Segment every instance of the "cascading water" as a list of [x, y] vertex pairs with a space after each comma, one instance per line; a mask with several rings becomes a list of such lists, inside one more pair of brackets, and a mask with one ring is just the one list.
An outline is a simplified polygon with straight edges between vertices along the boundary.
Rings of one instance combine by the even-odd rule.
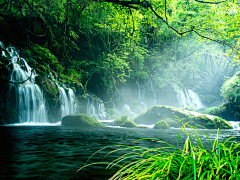
[[180, 106], [184, 107], [186, 106], [190, 106], [194, 109], [204, 108], [204, 106], [199, 97], [196, 93], [189, 89], [187, 91], [185, 88], [185, 92], [178, 87], [177, 85], [173, 85], [174, 89], [174, 90], [177, 94], [177, 98], [180, 104]]
[[233, 129], [238, 130], [240, 130], [240, 123], [239, 125], [240, 122], [232, 121], [227, 121], [232, 125]]
[[87, 114], [93, 117], [97, 120], [103, 120], [107, 119], [107, 115], [108, 115], [105, 110], [105, 107], [102, 100], [99, 98], [91, 94], [87, 94], [86, 97], [87, 95]]
[[144, 96], [144, 91], [142, 91], [139, 83], [139, 78], [138, 80], [137, 78], [136, 83], [138, 87], [138, 99], [143, 105], [145, 110], [146, 108], [147, 110], [147, 105], [143, 102]]
[[[45, 106], [45, 101], [41, 90], [37, 84], [35, 84], [35, 78], [37, 75], [35, 71], [30, 67], [24, 59], [19, 57], [19, 53], [15, 47], [9, 46], [11, 47], [6, 48], [10, 56], [9, 71], [10, 74], [9, 79], [10, 82], [8, 94], [8, 100], [9, 102], [14, 95], [16, 104], [15, 105], [17, 111], [18, 119], [18, 123], [47, 123], [47, 114]], [[12, 109], [10, 101], [8, 109]], [[4, 50], [1, 55], [6, 57]], [[3, 49], [4, 46], [1, 45]]]
[[128, 104], [124, 104], [122, 108], [125, 109], [129, 112], [129, 116], [132, 118], [135, 118], [137, 115], [133, 112], [131, 110]]
[[[61, 103], [61, 109], [60, 107], [61, 118], [67, 115], [71, 114], [75, 114], [76, 108], [75, 98], [75, 94], [71, 88], [63, 88], [59, 86], [58, 85], [59, 90], [60, 98], [59, 96]], [[68, 91], [68, 93], [66, 93], [65, 89]]]
[[150, 88], [149, 90], [152, 92], [153, 96], [153, 100], [152, 105], [157, 105], [158, 104], [157, 99], [157, 97], [155, 87], [152, 82], [151, 77], [148, 82], [150, 83], [150, 86], [146, 86]]

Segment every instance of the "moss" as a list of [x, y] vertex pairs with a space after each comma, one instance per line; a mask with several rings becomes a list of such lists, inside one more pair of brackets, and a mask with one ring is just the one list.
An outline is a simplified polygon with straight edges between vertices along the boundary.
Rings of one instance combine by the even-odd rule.
[[204, 108], [200, 108], [196, 110], [196, 112], [204, 114], [206, 114], [206, 109]]
[[138, 125], [136, 123], [129, 118], [130, 117], [126, 115], [124, 116], [123, 116], [119, 118], [114, 121], [114, 125], [115, 125], [123, 127], [135, 127]]
[[43, 82], [44, 87], [45, 85], [45, 90], [51, 95], [53, 96], [51, 97], [56, 97], [59, 92], [59, 90], [56, 84], [54, 83], [56, 82], [51, 81], [51, 80], [46, 78]]
[[88, 114], [84, 114], [80, 113], [76, 115], [69, 115], [62, 118], [62, 125], [67, 126], [86, 127], [105, 127], [105, 126], [92, 117], [87, 115]]
[[159, 121], [155, 124], [154, 129], [169, 129], [170, 128], [168, 124], [163, 120]]
[[233, 127], [225, 120], [217, 116], [214, 118], [215, 124], [215, 128], [224, 129], [233, 129]]
[[137, 126], [137, 128], [148, 129], [150, 127], [144, 126]]
[[133, 121], [128, 119], [126, 120], [119, 126], [124, 127], [137, 127], [137, 124]]
[[181, 109], [191, 111], [196, 111], [190, 106], [184, 106], [186, 107], [182, 107]]
[[160, 105], [159, 106], [155, 105], [156, 106], [152, 106], [145, 112], [136, 117], [134, 120], [137, 124], [148, 124], [148, 125], [157, 123], [159, 120], [163, 120], [168, 118], [173, 119], [175, 119], [177, 115], [180, 118], [186, 118], [186, 114], [182, 113], [181, 110], [181, 109], [174, 108], [170, 106], [166, 106]]
[[129, 116], [125, 115], [115, 120], [114, 123], [116, 126], [122, 126], [120, 125], [126, 121], [126, 120], [130, 120]]
[[115, 109], [111, 108], [107, 108], [109, 109], [106, 109], [107, 114], [109, 115], [111, 119], [114, 119], [119, 118], [119, 114], [118, 113]]
[[219, 116], [221, 112], [220, 113], [220, 108], [216, 107], [211, 107], [207, 109], [206, 113], [211, 115], [218, 116]]
[[196, 112], [183, 110], [169, 106], [164, 106], [158, 105], [160, 106], [153, 106], [148, 109], [149, 110], [144, 113], [143, 113], [135, 118], [134, 121], [138, 124], [154, 124], [158, 122], [160, 120], [165, 120], [170, 126], [171, 127], [177, 127], [182, 126], [182, 122], [178, 121], [176, 117], [180, 118], [183, 123], [189, 122], [190, 125], [195, 126], [199, 125], [210, 129], [217, 128], [226, 129], [230, 129], [233, 127], [232, 126], [228, 124], [226, 120], [222, 119], [218, 124], [214, 121], [214, 116], [201, 114]]

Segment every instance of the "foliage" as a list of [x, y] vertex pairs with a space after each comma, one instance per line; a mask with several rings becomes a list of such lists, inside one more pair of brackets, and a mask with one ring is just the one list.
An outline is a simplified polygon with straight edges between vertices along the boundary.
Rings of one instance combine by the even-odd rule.
[[[149, 148], [130, 145], [118, 145], [116, 149], [109, 153], [108, 155], [116, 151], [127, 151], [122, 156], [110, 163], [104, 162], [98, 164], [108, 164], [107, 168], [111, 168], [115, 166], [119, 166], [117, 172], [113, 175], [111, 179], [159, 179], [163, 180], [168, 179], [197, 179], [201, 180], [220, 179], [239, 179], [240, 168], [239, 167], [239, 153], [238, 149], [240, 144], [234, 141], [230, 142], [233, 137], [228, 138], [225, 142], [221, 143], [219, 140], [219, 130], [213, 143], [207, 135], [201, 130], [195, 127], [184, 124], [181, 128], [178, 134], [176, 147], [168, 143], [158, 139], [146, 138], [135, 141], [134, 143], [145, 140], [151, 140], [155, 142], [163, 144], [159, 147]], [[200, 132], [204, 134], [204, 138], [208, 138], [211, 149], [205, 149], [203, 143], [199, 136]], [[184, 131], [187, 137], [182, 149], [179, 147], [181, 131]], [[186, 130], [186, 127], [190, 127], [194, 132], [196, 134], [190, 133]], [[78, 170], [79, 171], [83, 168], [94, 164], [87, 164]]]
[[107, 114], [111, 116], [111, 118], [115, 119], [118, 118], [119, 118], [119, 114], [118, 113], [115, 109], [111, 108], [107, 108], [109, 109], [106, 109]]
[[[237, 29], [239, 21], [239, 10], [237, 2], [221, 2], [216, 4], [206, 3], [192, 0], [161, 2], [154, 0], [143, 1], [133, 0], [129, 1], [83, 0], [54, 1], [50, 3], [45, 0], [20, 0], [14, 3], [5, 0], [0, 2], [0, 21], [1, 27], [0, 38], [5, 42], [10, 42], [26, 51], [28, 62], [36, 71], [39, 75], [47, 77], [52, 70], [57, 71], [59, 80], [82, 93], [92, 92], [96, 94], [112, 93], [117, 90], [119, 84], [129, 79], [151, 79], [161, 88], [171, 87], [173, 83], [181, 87], [190, 87], [202, 94], [206, 88], [208, 93], [215, 96], [210, 100], [212, 101], [221, 93], [216, 87], [220, 87], [225, 75], [230, 76], [236, 71], [237, 66], [233, 67], [229, 66], [233, 60], [237, 62], [240, 35]], [[210, 101], [207, 97], [205, 101]]]
[[221, 112], [220, 109], [221, 108], [215, 107], [211, 107], [207, 109], [206, 114], [214, 115], [215, 116], [219, 116]]
[[234, 76], [227, 80], [223, 85], [221, 89], [221, 95], [222, 95], [224, 99], [228, 100], [230, 102], [240, 102], [240, 82], [239, 75], [240, 77], [240, 72], [237, 72]]

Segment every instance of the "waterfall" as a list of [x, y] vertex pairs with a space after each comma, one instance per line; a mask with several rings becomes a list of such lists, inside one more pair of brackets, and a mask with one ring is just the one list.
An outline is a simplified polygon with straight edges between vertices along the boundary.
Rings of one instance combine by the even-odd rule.
[[123, 106], [123, 110], [124, 109], [128, 111], [128, 113], [127, 116], [128, 114], [131, 118], [135, 118], [137, 115], [133, 112], [131, 110], [128, 104], [124, 104]]
[[227, 121], [232, 125], [233, 129], [238, 130], [240, 130], [240, 123], [239, 125], [240, 122], [232, 121]]
[[[37, 75], [35, 71], [31, 68], [23, 58], [19, 57], [19, 53], [15, 47], [9, 46], [11, 47], [6, 48], [10, 56], [10, 62], [8, 66], [9, 70], [9, 77], [10, 83], [7, 97], [8, 101], [9, 109], [13, 108], [12, 105], [17, 108], [16, 109], [18, 117], [18, 122], [23, 123], [47, 123], [47, 114], [44, 97], [43, 98], [43, 93], [37, 84], [35, 84], [35, 78]], [[4, 50], [1, 55], [6, 57]], [[12, 100], [14, 97], [14, 103], [17, 102], [14, 105]], [[1, 42], [1, 47], [4, 48], [4, 46]]]
[[199, 97], [195, 92], [189, 89], [187, 91], [185, 88], [185, 92], [178, 87], [177, 85], [173, 85], [174, 90], [177, 94], [177, 98], [180, 104], [180, 106], [184, 107], [186, 106], [190, 106], [194, 109], [204, 108], [204, 106]]
[[191, 103], [191, 105], [189, 105], [195, 109], [204, 108], [204, 106], [199, 97], [198, 94], [189, 89], [188, 90], [187, 96], [189, 104]]
[[108, 114], [106, 113], [105, 108], [105, 107], [102, 100], [99, 98], [91, 94], [87, 94], [86, 97], [87, 95], [87, 114], [93, 117], [97, 120], [102, 120], [106, 119]]
[[149, 80], [150, 86], [147, 86], [151, 89], [149, 89], [153, 96], [153, 100], [152, 105], [157, 105], [158, 104], [157, 99], [157, 97], [155, 87], [152, 82], [151, 77]]
[[[64, 88], [59, 86], [58, 86], [60, 97], [59, 96], [61, 104], [60, 110], [61, 118], [67, 115], [71, 114], [75, 114], [76, 108], [75, 98], [75, 94], [73, 90], [70, 88], [66, 88], [66, 86], [64, 90]], [[67, 94], [65, 90], [66, 89], [68, 92]]]
[[138, 101], [140, 101], [143, 105], [145, 110], [146, 108], [147, 110], [147, 106], [143, 101], [145, 93], [146, 92], [142, 91], [139, 83], [139, 77], [136, 81], [136, 83], [138, 87]]

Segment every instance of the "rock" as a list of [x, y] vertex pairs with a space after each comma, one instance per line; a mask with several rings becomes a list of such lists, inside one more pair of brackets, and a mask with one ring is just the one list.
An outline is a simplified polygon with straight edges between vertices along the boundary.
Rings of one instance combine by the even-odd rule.
[[196, 111], [190, 106], [184, 106], [186, 107], [181, 107], [181, 109], [191, 111]]
[[124, 116], [123, 116], [115, 120], [114, 123], [115, 125], [123, 127], [135, 127], [138, 125], [136, 123], [129, 118], [130, 117], [126, 115]]
[[127, 120], [123, 122], [120, 126], [123, 127], [137, 127], [137, 125], [134, 121], [130, 120]]
[[198, 108], [200, 109], [196, 109], [196, 112], [203, 114], [206, 114], [206, 109], [204, 108]]
[[150, 127], [144, 126], [137, 126], [137, 128], [148, 129]]
[[85, 127], [106, 127], [101, 123], [97, 121], [97, 120], [90, 116], [89, 116], [86, 114], [78, 113], [80, 114], [74, 115], [69, 115], [62, 118], [62, 125], [66, 126], [70, 126]]
[[[195, 126], [199, 125], [210, 129], [218, 128], [223, 129], [233, 129], [233, 127], [225, 120], [219, 117], [210, 115], [202, 114], [197, 112], [184, 110], [169, 106], [157, 105], [150, 107], [146, 112], [141, 114], [134, 119], [134, 121], [138, 124], [155, 124], [159, 121], [161, 120], [165, 120], [170, 126], [171, 127], [175, 127], [182, 126], [182, 125], [181, 121], [182, 121], [184, 122], [183, 123], [189, 122], [189, 124]], [[179, 120], [176, 118], [180, 118], [181, 120]]]
[[154, 128], [155, 129], [169, 129], [170, 128], [169, 125], [163, 120], [158, 121], [155, 125]]

